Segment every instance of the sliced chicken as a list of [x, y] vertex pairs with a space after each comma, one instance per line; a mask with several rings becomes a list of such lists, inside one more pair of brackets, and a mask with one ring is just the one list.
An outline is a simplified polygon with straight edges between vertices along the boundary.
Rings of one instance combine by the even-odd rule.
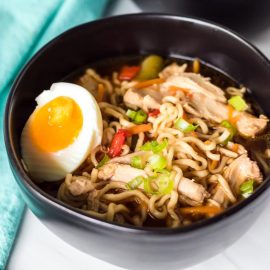
[[240, 194], [240, 185], [244, 182], [250, 179], [254, 179], [255, 182], [260, 183], [262, 182], [262, 176], [260, 172], [259, 168], [256, 162], [255, 161], [251, 161], [249, 157], [245, 154], [243, 154], [232, 162], [226, 169], [224, 175], [224, 177], [228, 182], [232, 190], [236, 196]]
[[146, 158], [148, 157], [150, 152], [148, 151], [139, 151], [137, 152], [136, 152], [122, 156], [118, 157], [116, 157], [108, 161], [107, 164], [112, 163], [113, 163], [130, 164], [132, 159], [134, 156], [138, 156], [142, 157], [145, 156]]
[[187, 68], [187, 64], [184, 64], [180, 66], [176, 63], [172, 63], [172, 64], [166, 67], [159, 73], [159, 77], [165, 79], [170, 78], [168, 77], [180, 75], [184, 72], [185, 72], [186, 68]]
[[134, 168], [129, 165], [117, 163], [107, 163], [107, 164], [103, 166], [99, 169], [98, 176], [99, 179], [117, 181], [128, 183], [130, 181], [139, 176], [146, 177], [147, 177], [145, 171], [140, 169]]
[[201, 205], [203, 202], [205, 198], [209, 197], [209, 195], [208, 193], [203, 186], [193, 181], [186, 178], [182, 178], [178, 186], [178, 191], [180, 194], [180, 198], [189, 205]]
[[[227, 105], [217, 101], [202, 94], [197, 93], [190, 95], [189, 101], [192, 106], [198, 111], [203, 118], [219, 123], [224, 120], [227, 119], [229, 114]], [[269, 120], [264, 116], [262, 115], [258, 118], [248, 113], [244, 112], [237, 112], [237, 116], [238, 120], [236, 124], [237, 129], [242, 136], [247, 137], [253, 137], [264, 130]]]
[[229, 202], [230, 202], [223, 189], [220, 185], [216, 185], [216, 186], [212, 191], [211, 199], [215, 201], [221, 206], [226, 208], [228, 206]]
[[189, 102], [196, 111], [198, 111], [201, 116], [206, 119], [214, 122], [219, 123], [224, 120], [227, 119], [229, 114], [228, 109], [226, 105], [206, 96], [203, 94], [198, 93], [195, 93], [189, 98]]
[[258, 119], [250, 114], [242, 112], [236, 124], [236, 126], [240, 134], [245, 137], [255, 137], [256, 134], [258, 134], [264, 130], [266, 126], [268, 121], [269, 121], [267, 117], [263, 115], [260, 115]]
[[73, 196], [79, 196], [87, 193], [93, 191], [95, 187], [91, 181], [90, 180], [90, 179], [84, 176], [73, 176], [70, 174], [69, 173], [66, 177], [65, 183], [67, 184], [68, 189]]
[[221, 102], [226, 102], [226, 98], [223, 91], [218, 87], [211, 83], [208, 78], [205, 78], [198, 74], [192, 73], [183, 73], [180, 75], [176, 76], [172, 76], [168, 78], [167, 78], [166, 82], [162, 84], [162, 88], [161, 90], [162, 92], [165, 87], [165, 89], [169, 89], [172, 85], [173, 86], [186, 89], [190, 91], [190, 93], [199, 93], [203, 94], [208, 97]]
[[148, 112], [149, 109], [159, 109], [161, 104], [161, 101], [163, 97], [159, 90], [148, 88], [150, 89], [133, 89], [131, 88], [125, 93], [124, 98], [124, 102], [127, 106], [135, 109], [138, 107], [142, 109], [147, 112]]

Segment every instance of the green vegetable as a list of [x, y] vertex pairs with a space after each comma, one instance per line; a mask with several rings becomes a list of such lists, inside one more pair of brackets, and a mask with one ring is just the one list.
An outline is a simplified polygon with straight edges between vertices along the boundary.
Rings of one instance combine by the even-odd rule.
[[151, 156], [148, 160], [149, 166], [154, 170], [159, 170], [157, 171], [164, 169], [167, 165], [167, 161], [165, 157], [159, 154], [155, 154]]
[[151, 178], [144, 178], [143, 182], [144, 184], [144, 190], [147, 194], [148, 193], [154, 194], [155, 192], [152, 187], [151, 184], [151, 182], [154, 180]]
[[[156, 194], [160, 194], [165, 195], [163, 194], [168, 194], [172, 191], [174, 186], [174, 182], [171, 178], [171, 175], [167, 170], [163, 170], [167, 172], [163, 173], [157, 173], [159, 174], [155, 177], [144, 178], [144, 191], [147, 193]], [[156, 188], [154, 189], [152, 185], [153, 181], [155, 184]]]
[[169, 176], [172, 174], [166, 169], [161, 169], [163, 170], [160, 170], [157, 172], [163, 175]]
[[101, 161], [100, 161], [96, 167], [97, 169], [101, 167], [107, 163], [110, 159], [108, 155], [106, 154], [105, 154]]
[[152, 142], [149, 141], [147, 142], [143, 145], [142, 145], [140, 149], [144, 151], [152, 151], [152, 143], [157, 142], [155, 141], [150, 141]]
[[158, 143], [158, 142], [154, 140], [150, 142], [146, 142], [145, 144], [141, 146], [141, 150], [146, 151], [151, 151], [156, 154], [159, 153], [168, 146], [168, 142], [167, 139], [165, 139], [160, 143]]
[[135, 168], [142, 169], [144, 168], [144, 164], [143, 160], [141, 156], [133, 156], [131, 159], [131, 166]]
[[230, 136], [222, 143], [225, 145], [229, 142], [227, 141], [231, 141], [232, 140], [234, 135], [235, 135], [237, 130], [229, 121], [225, 120], [221, 122], [221, 126], [222, 126], [228, 129], [230, 133]]
[[160, 176], [158, 182], [158, 193], [161, 194], [169, 194], [173, 189], [174, 185], [174, 181], [170, 178], [170, 174], [168, 175], [164, 174]]
[[136, 189], [137, 188], [143, 183], [145, 178], [141, 176], [139, 176], [135, 178], [127, 183], [127, 187], [132, 190]]
[[198, 127], [197, 125], [193, 125], [189, 123], [182, 118], [179, 118], [175, 123], [175, 127], [185, 133], [194, 131]]
[[146, 121], [147, 117], [147, 114], [142, 110], [135, 111], [128, 109], [126, 113], [126, 114], [132, 121], [133, 122], [137, 124], [141, 124]]
[[148, 80], [153, 79], [158, 77], [158, 74], [161, 70], [164, 64], [164, 61], [160, 56], [156, 55], [150, 55], [143, 60], [141, 64], [141, 68], [139, 73], [137, 77], [137, 79], [142, 80]]
[[144, 111], [140, 110], [136, 113], [134, 120], [134, 123], [139, 124], [141, 124], [145, 122], [147, 118], [147, 115]]
[[126, 113], [127, 116], [132, 120], [134, 120], [137, 113], [138, 112], [128, 109]]
[[228, 100], [228, 103], [232, 106], [238, 111], [243, 111], [247, 109], [248, 107], [247, 103], [245, 101], [242, 97], [238, 96], [234, 96]]
[[254, 189], [253, 184], [254, 186], [254, 179], [251, 179], [245, 182], [240, 185], [240, 191], [243, 197], [246, 198], [248, 197], [253, 193]]

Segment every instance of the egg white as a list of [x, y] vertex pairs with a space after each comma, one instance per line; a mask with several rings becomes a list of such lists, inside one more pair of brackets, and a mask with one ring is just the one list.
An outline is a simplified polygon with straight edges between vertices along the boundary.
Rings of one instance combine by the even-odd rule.
[[77, 103], [81, 110], [83, 119], [83, 124], [78, 136], [73, 143], [64, 149], [56, 152], [46, 152], [39, 149], [35, 145], [31, 140], [30, 133], [30, 122], [33, 116], [33, 112], [29, 118], [22, 132], [21, 139], [21, 148], [23, 160], [30, 174], [35, 181], [39, 182], [46, 181], [50, 182], [59, 180], [64, 178], [67, 173], [71, 173], [79, 167], [95, 147], [101, 143], [103, 127], [102, 126], [102, 116], [98, 105], [94, 97], [84, 88], [76, 84], [60, 82], [62, 83], [53, 83], [50, 90], [45, 90], [36, 98], [37, 106], [35, 110], [37, 110], [52, 100], [60, 96], [63, 96], [71, 98]]

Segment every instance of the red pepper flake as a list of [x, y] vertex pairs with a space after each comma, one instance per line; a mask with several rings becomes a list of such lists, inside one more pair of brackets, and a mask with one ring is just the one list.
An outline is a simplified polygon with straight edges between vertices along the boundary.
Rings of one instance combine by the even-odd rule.
[[118, 79], [121, 80], [128, 80], [128, 81], [133, 79], [138, 73], [140, 71], [140, 67], [138, 66], [123, 66], [119, 74]]
[[159, 113], [160, 115], [160, 110], [158, 109], [154, 109], [150, 110], [150, 112], [148, 114], [149, 117], [156, 117]]
[[122, 146], [125, 144], [126, 138], [130, 135], [128, 131], [124, 129], [119, 129], [115, 135], [114, 136], [111, 143], [108, 154], [111, 157], [109, 158], [113, 158], [120, 155], [122, 150]]

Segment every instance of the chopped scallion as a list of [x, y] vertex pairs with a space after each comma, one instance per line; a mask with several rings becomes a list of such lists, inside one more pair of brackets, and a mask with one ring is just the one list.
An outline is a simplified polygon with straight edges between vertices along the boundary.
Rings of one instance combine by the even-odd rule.
[[131, 166], [135, 168], [142, 169], [144, 168], [144, 164], [143, 160], [141, 156], [133, 156], [131, 159]]
[[126, 113], [127, 116], [132, 120], [134, 120], [137, 113], [136, 111], [129, 109], [128, 109]]
[[174, 186], [174, 182], [170, 177], [170, 175], [169, 175], [164, 174], [160, 176], [158, 182], [158, 193], [161, 194], [168, 194], [172, 191]]
[[155, 154], [151, 156], [148, 160], [149, 166], [154, 170], [160, 170], [164, 169], [167, 165], [167, 161], [165, 157], [161, 155], [157, 154]]
[[141, 124], [145, 122], [147, 118], [147, 115], [144, 111], [141, 110], [137, 111], [137, 112], [134, 119], [134, 123], [139, 124]]
[[153, 194], [154, 192], [153, 187], [152, 189], [151, 182], [154, 180], [151, 178], [144, 178], [143, 182], [144, 184], [144, 191], [147, 193], [151, 193]]
[[191, 124], [187, 122], [187, 121], [182, 118], [178, 118], [176, 122], [175, 123], [175, 127], [181, 131], [185, 133], [194, 131], [199, 126]]
[[237, 130], [236, 129], [229, 121], [225, 120], [221, 122], [221, 126], [227, 128], [230, 133], [230, 136], [222, 143], [225, 145], [229, 142], [227, 141], [231, 141], [232, 140], [234, 135], [235, 135]]
[[248, 106], [244, 99], [240, 96], [235, 96], [231, 97], [228, 101], [228, 103], [232, 106], [238, 111], [243, 111], [247, 109], [248, 107]]
[[127, 187], [132, 190], [136, 189], [137, 188], [143, 183], [145, 178], [141, 176], [139, 176], [135, 178], [127, 183]]
[[101, 161], [100, 161], [96, 167], [97, 169], [101, 167], [107, 163], [110, 159], [108, 155], [106, 154], [105, 154]]
[[254, 179], [249, 179], [251, 180], [246, 181], [240, 185], [240, 191], [243, 197], [246, 198], [248, 197], [253, 193], [254, 189], [253, 184], [254, 186]]
[[137, 124], [141, 124], [145, 122], [147, 118], [147, 114], [142, 110], [135, 111], [130, 109], [128, 109], [126, 113], [126, 114], [132, 121], [133, 122]]
[[158, 142], [154, 140], [150, 142], [146, 142], [145, 144], [141, 146], [141, 150], [146, 151], [151, 151], [156, 154], [159, 153], [168, 146], [168, 142], [167, 139], [165, 139], [160, 143], [158, 143]]

